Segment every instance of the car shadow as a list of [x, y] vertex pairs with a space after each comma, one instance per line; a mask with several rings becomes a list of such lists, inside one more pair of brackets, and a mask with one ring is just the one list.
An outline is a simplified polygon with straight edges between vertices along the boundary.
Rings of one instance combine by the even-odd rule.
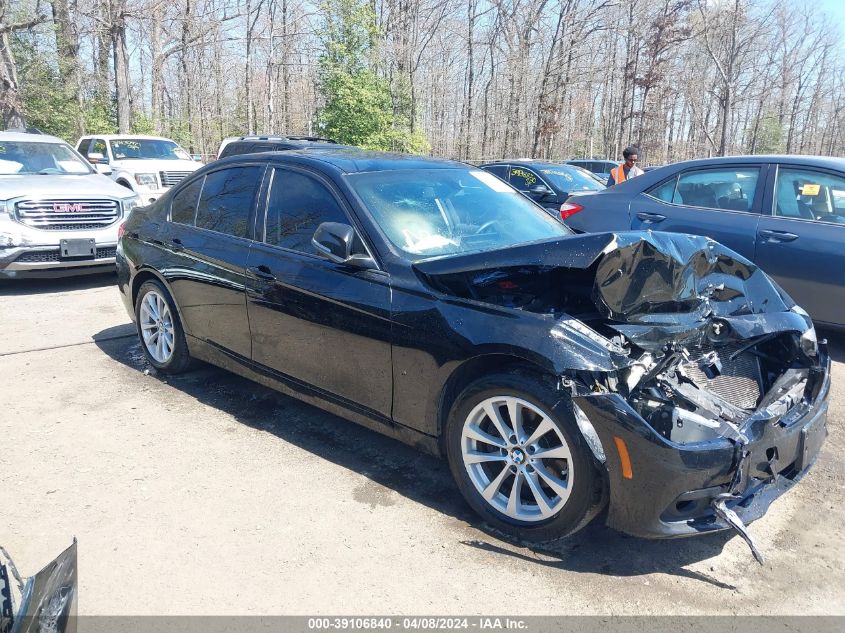
[[116, 285], [116, 273], [111, 271], [79, 276], [50, 279], [6, 279], [0, 280], [0, 296], [21, 296], [83, 290], [112, 286]]
[[226, 371], [204, 364], [190, 372], [177, 376], [160, 375], [147, 363], [137, 339], [126, 337], [127, 325], [105, 329], [93, 337], [94, 342], [106, 355], [141, 374], [146, 374], [183, 392], [205, 405], [219, 409], [247, 426], [264, 431], [326, 460], [362, 475], [379, 485], [469, 525], [481, 532], [479, 538], [461, 541], [465, 546], [561, 570], [622, 576], [635, 576], [656, 573], [665, 573], [693, 579], [732, 591], [735, 587], [702, 573], [686, 569], [684, 566], [717, 556], [733, 534], [720, 533], [685, 539], [652, 541], [628, 536], [603, 526], [600, 517], [578, 533], [551, 546], [537, 546], [517, 541], [488, 528], [468, 507], [458, 492], [445, 461], [423, 453], [392, 439]]

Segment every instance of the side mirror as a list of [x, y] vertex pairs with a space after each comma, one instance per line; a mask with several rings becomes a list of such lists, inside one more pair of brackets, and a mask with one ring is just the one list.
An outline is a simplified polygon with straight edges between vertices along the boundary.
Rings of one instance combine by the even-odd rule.
[[375, 268], [375, 263], [369, 255], [357, 253], [353, 253], [353, 249], [356, 235], [354, 229], [350, 226], [342, 223], [324, 222], [318, 226], [312, 239], [312, 244], [319, 255], [335, 263], [348, 265], [366, 269]]
[[530, 186], [528, 191], [530, 196], [541, 199], [547, 196], [552, 195], [554, 192], [546, 186], [542, 184], [538, 183]]
[[93, 165], [106, 162], [105, 157], [102, 153], [98, 152], [88, 152], [87, 157], [88, 161]]
[[196, 162], [202, 162], [202, 155], [198, 154], [192, 154], [191, 157], [192, 160]]
[[95, 170], [100, 174], [107, 176], [111, 175], [113, 172], [112, 168], [108, 164], [96, 163], [94, 165]]

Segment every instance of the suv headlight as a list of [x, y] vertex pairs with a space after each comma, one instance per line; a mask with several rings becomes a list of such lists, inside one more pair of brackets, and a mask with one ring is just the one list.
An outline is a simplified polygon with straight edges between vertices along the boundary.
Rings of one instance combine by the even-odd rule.
[[153, 173], [140, 173], [135, 175], [135, 180], [138, 185], [153, 188], [157, 188], [158, 184], [157, 185], [156, 175]]
[[123, 199], [122, 204], [124, 217], [127, 217], [130, 212], [135, 208], [140, 206], [140, 198], [137, 196], [131, 196], [133, 197]]

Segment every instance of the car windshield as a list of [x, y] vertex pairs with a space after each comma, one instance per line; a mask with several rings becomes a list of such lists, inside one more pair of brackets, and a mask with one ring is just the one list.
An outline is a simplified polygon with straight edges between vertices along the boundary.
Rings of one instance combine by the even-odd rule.
[[567, 166], [553, 166], [555, 167], [541, 168], [540, 171], [555, 187], [564, 192], [571, 193], [585, 191], [597, 191], [605, 188], [588, 172], [577, 167]]
[[492, 174], [480, 170], [458, 169], [423, 169], [374, 172], [352, 175], [349, 181], [389, 240], [413, 261], [427, 257], [496, 249], [540, 240], [570, 235], [571, 231], [540, 208]]
[[188, 153], [173, 141], [157, 139], [139, 139], [127, 138], [110, 141], [112, 154], [115, 160], [136, 159], [179, 160], [190, 160]]
[[0, 140], [0, 175], [29, 175], [33, 174], [46, 175], [66, 174], [85, 175], [90, 174], [92, 170], [68, 145], [61, 143], [29, 142], [7, 141]]

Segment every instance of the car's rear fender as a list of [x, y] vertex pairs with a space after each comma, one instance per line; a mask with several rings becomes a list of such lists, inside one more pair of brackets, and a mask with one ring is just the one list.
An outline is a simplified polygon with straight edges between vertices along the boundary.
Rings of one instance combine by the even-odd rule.
[[600, 232], [629, 230], [631, 226], [630, 209], [630, 199], [617, 193], [598, 192], [594, 194], [571, 196], [568, 200], [583, 206], [582, 210], [567, 218], [565, 223], [573, 229], [580, 232]]

